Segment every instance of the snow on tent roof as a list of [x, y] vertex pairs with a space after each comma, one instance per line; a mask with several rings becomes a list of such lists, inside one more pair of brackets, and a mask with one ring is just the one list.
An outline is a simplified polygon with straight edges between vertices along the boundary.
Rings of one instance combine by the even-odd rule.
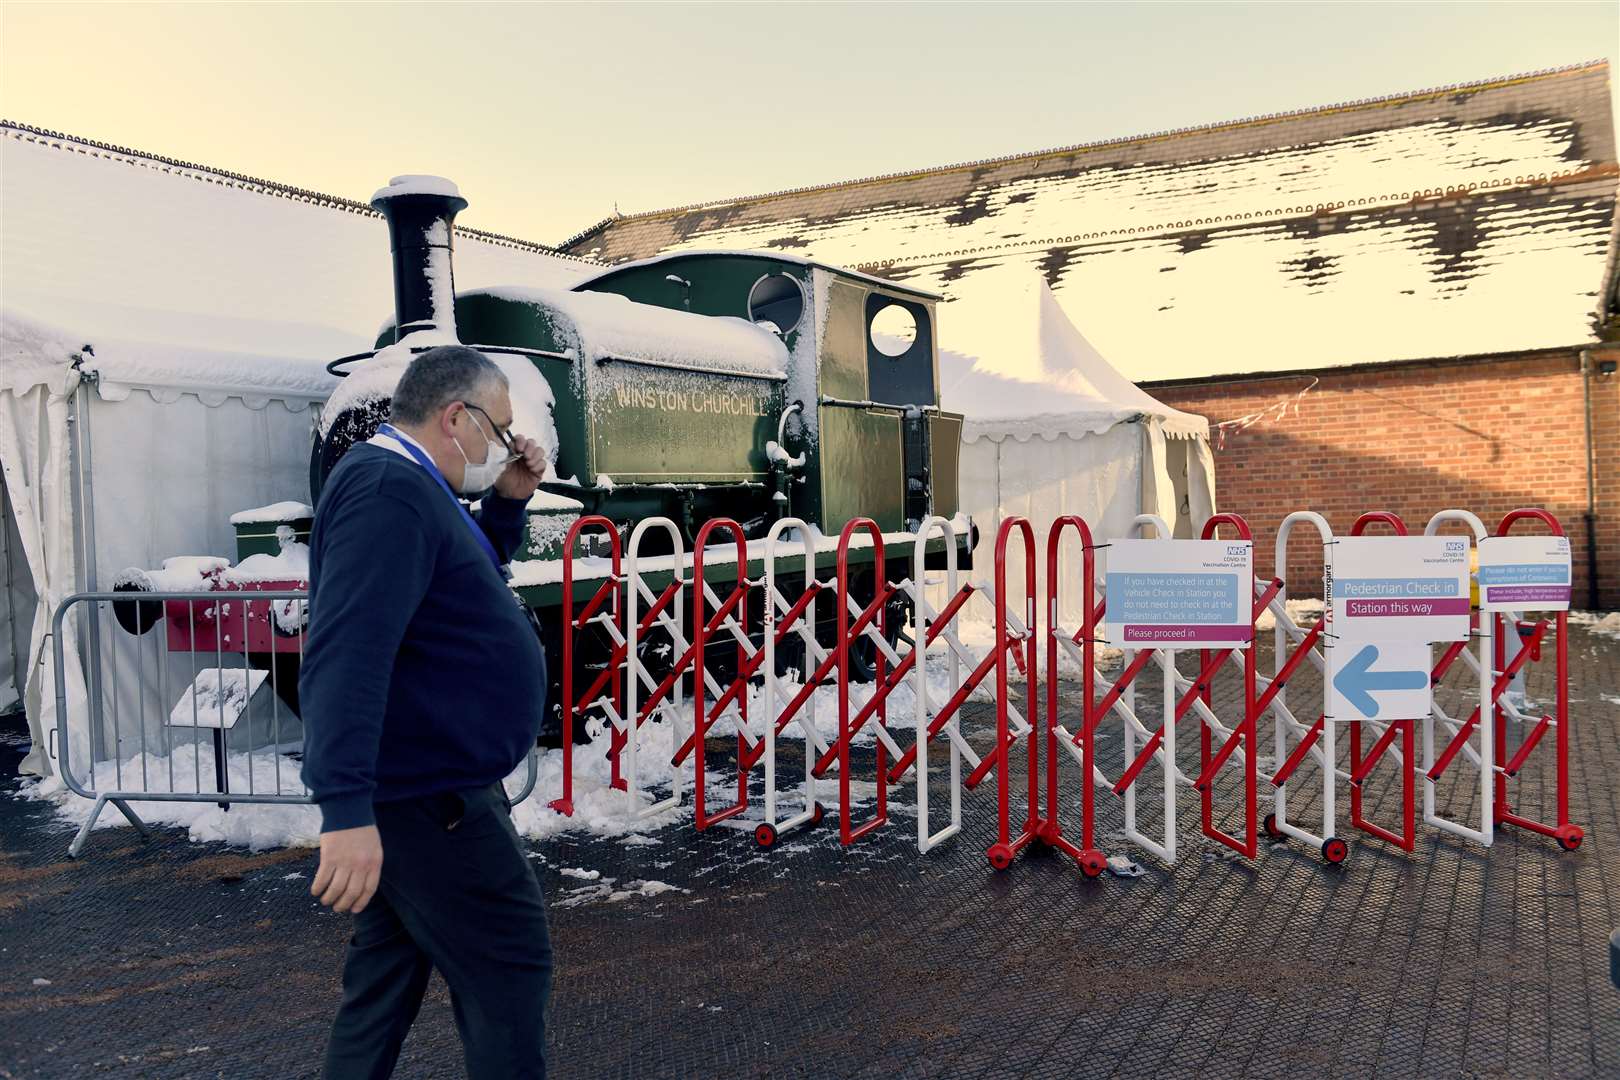
[[1100, 433], [1117, 424], [1143, 416], [1158, 418], [1167, 435], [1208, 438], [1208, 419], [1168, 407], [1124, 377], [1098, 352], [1068, 317], [1042, 276], [1033, 270], [1014, 267], [981, 276], [939, 309], [941, 398], [945, 406], [967, 416], [963, 438], [1029, 438], [1038, 433], [1049, 439], [1060, 433]]
[[[393, 309], [389, 238], [382, 216], [362, 204], [5, 123], [0, 125], [0, 281], [7, 308], [70, 331], [82, 343], [111, 339], [159, 342], [199, 349], [328, 360], [370, 348], [378, 321]], [[601, 267], [530, 244], [457, 227], [455, 269], [458, 286], [509, 284], [565, 288]]]
[[80, 370], [98, 376], [98, 395], [107, 400], [121, 400], [133, 389], [144, 389], [160, 400], [172, 400], [181, 392], [195, 393], [205, 404], [218, 405], [228, 397], [240, 397], [253, 408], [262, 408], [269, 400], [280, 400], [301, 408], [308, 402], [324, 400], [338, 383], [321, 361], [100, 338], [90, 343], [93, 352], [82, 351], [87, 343], [59, 329], [6, 309], [0, 311], [0, 360], [4, 369], [0, 387], [19, 392], [39, 383], [51, 384], [71, 366], [74, 354], [82, 356]]
[[572, 324], [588, 360], [611, 358], [637, 360], [689, 369], [743, 373], [778, 377], [786, 375], [789, 354], [778, 336], [741, 318], [702, 315], [635, 302], [616, 294], [512, 287], [508, 286], [465, 291], [544, 307], [563, 314]]
[[1091, 340], [1130, 378], [1153, 381], [1568, 347], [1594, 340], [1593, 321], [1614, 271], [1609, 250], [1615, 220], [1617, 167], [1608, 64], [1594, 64], [1284, 114], [610, 219], [564, 246], [611, 263], [690, 248], [776, 250], [874, 272], [952, 296], [978, 275], [1003, 264], [1038, 267]]

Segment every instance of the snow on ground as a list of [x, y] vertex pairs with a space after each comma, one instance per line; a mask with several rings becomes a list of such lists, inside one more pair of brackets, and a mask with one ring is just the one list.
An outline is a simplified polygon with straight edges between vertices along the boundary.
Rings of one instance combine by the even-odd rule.
[[[1324, 605], [1322, 599], [1286, 599], [1285, 604], [1288, 615], [1297, 626], [1308, 627], [1321, 619]], [[1268, 631], [1274, 629], [1276, 621], [1274, 612], [1269, 606], [1256, 621], [1256, 631]]]
[[[299, 803], [267, 804], [234, 803], [229, 811], [222, 810], [216, 802], [158, 802], [130, 799], [130, 806], [145, 823], [186, 828], [193, 841], [219, 841], [256, 850], [285, 846], [313, 846], [319, 843], [320, 815], [315, 805]], [[194, 745], [177, 745], [170, 755], [139, 754], [121, 763], [106, 761], [96, 764], [93, 791], [135, 790], [151, 792], [216, 793], [214, 778], [215, 757], [210, 737], [201, 734]], [[298, 762], [286, 756], [262, 751], [234, 753], [227, 758], [229, 789], [238, 792], [301, 794]], [[88, 819], [93, 803], [64, 789], [58, 777], [24, 783], [22, 797], [52, 801], [60, 818], [76, 826]], [[98, 818], [96, 829], [128, 825], [122, 814], [109, 805]]]
[[1569, 623], [1585, 627], [1591, 634], [1620, 640], [1620, 611], [1605, 613], [1582, 611], [1570, 611], [1569, 616]]

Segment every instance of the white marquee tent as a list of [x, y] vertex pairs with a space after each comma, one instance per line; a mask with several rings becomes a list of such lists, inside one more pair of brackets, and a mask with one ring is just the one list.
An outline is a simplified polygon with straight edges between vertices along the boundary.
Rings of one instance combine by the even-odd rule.
[[[307, 466], [314, 409], [337, 383], [322, 367], [331, 359], [368, 348], [394, 304], [386, 225], [377, 214], [353, 204], [7, 125], [0, 127], [0, 468], [5, 612], [0, 617], [0, 710], [23, 698], [34, 742], [22, 771], [49, 776], [58, 754], [49, 622], [56, 605], [77, 590], [111, 587], [124, 567], [153, 567], [174, 555], [235, 556], [231, 512], [267, 503], [308, 500]], [[506, 285], [565, 288], [601, 268], [516, 242], [457, 231], [457, 288]], [[67, 664], [69, 715], [86, 693], [81, 665]], [[113, 634], [119, 662], [130, 663], [137, 640], [153, 655], [152, 641]], [[72, 724], [76, 771], [93, 732]], [[64, 626], [67, 654], [78, 654], [75, 626]], [[157, 723], [160, 703], [148, 702], [143, 723]]]
[[[1088, 523], [1098, 544], [1131, 534], [1133, 518], [1146, 512], [1160, 515], [1178, 537], [1195, 537], [1214, 510], [1214, 474], [1207, 419], [1167, 407], [1123, 376], [1093, 347], [1069, 319], [1038, 272], [1010, 268], [980, 275], [939, 308], [941, 396], [945, 407], [965, 414], [960, 497], [985, 537], [975, 555], [989, 567], [996, 529], [1004, 518], [1015, 515], [1030, 519], [1040, 546], [1056, 517], [1076, 513]], [[1079, 568], [1068, 559], [1059, 587], [1064, 598], [1079, 596]]]

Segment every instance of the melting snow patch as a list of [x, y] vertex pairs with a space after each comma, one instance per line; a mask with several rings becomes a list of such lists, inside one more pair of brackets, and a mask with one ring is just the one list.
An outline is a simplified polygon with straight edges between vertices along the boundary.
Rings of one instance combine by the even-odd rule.
[[1583, 626], [1593, 634], [1620, 640], [1620, 612], [1612, 612], [1605, 614], [1582, 611], [1570, 611], [1569, 616], [1569, 623]]
[[559, 870], [559, 873], [565, 876], [572, 877], [587, 881], [595, 881], [601, 878], [601, 872], [597, 870], [589, 870], [571, 867], [564, 867]]
[[1117, 877], [1126, 878], [1135, 878], [1145, 875], [1145, 869], [1129, 858], [1115, 855], [1107, 858], [1107, 866], [1110, 873]]

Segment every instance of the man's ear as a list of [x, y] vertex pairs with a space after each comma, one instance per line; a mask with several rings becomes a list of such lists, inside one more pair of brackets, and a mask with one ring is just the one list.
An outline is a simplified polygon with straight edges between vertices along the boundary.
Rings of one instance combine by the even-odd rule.
[[465, 407], [459, 402], [451, 402], [439, 413], [439, 423], [441, 434], [448, 438], [454, 438], [454, 422], [457, 415], [465, 411]]

